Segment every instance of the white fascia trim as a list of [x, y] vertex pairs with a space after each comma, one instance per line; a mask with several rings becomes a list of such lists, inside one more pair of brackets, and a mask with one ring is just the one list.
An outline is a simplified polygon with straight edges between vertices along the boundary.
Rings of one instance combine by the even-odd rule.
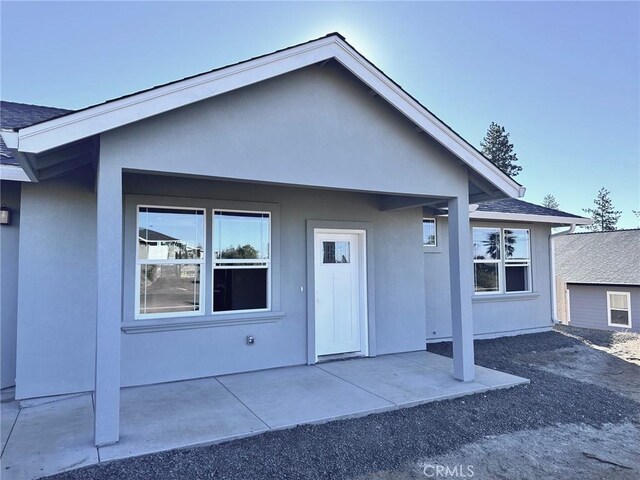
[[4, 142], [8, 149], [13, 150], [17, 149], [19, 141], [18, 138], [18, 132], [12, 130], [2, 129], [0, 133]]
[[418, 126], [442, 144], [446, 148], [510, 197], [520, 197], [524, 195], [524, 189], [471, 147], [454, 132], [412, 98], [339, 37], [329, 36], [318, 40], [213, 72], [130, 96], [19, 130], [19, 151], [37, 154], [90, 136], [243, 87], [323, 61], [334, 58]]
[[30, 182], [31, 180], [20, 166], [14, 165], [0, 165], [0, 180], [18, 181], [25, 182]]
[[38, 153], [115, 128], [209, 98], [331, 58], [331, 52], [327, 47], [335, 41], [331, 38], [323, 38], [316, 41], [209, 73], [113, 101], [19, 130], [19, 150], [25, 152]]
[[588, 218], [578, 217], [548, 216], [540, 215], [507, 213], [494, 212], [476, 211], [469, 214], [469, 218], [472, 220], [491, 220], [512, 221], [568, 225], [572, 224], [577, 225], [591, 225], [594, 221]]
[[419, 127], [435, 139], [474, 170], [492, 183], [510, 197], [517, 198], [524, 196], [525, 189], [467, 144], [462, 138], [405, 92], [364, 58], [355, 51], [343, 40], [336, 38], [335, 43], [337, 47], [335, 58], [349, 70], [382, 97], [390, 103]]

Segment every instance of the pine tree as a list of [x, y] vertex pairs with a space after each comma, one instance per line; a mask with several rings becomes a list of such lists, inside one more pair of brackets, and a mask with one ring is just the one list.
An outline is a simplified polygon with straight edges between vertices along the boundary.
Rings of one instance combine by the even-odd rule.
[[556, 199], [554, 195], [550, 194], [547, 194], [543, 199], [542, 206], [548, 208], [557, 210], [559, 208], [559, 204]]
[[482, 153], [494, 164], [510, 176], [515, 176], [521, 173], [522, 167], [515, 164], [518, 161], [517, 156], [513, 151], [514, 147], [509, 141], [509, 133], [506, 132], [504, 127], [494, 122], [492, 122], [488, 129], [487, 133], [481, 144]]
[[589, 214], [593, 220], [593, 224], [587, 228], [592, 231], [612, 231], [616, 230], [616, 225], [622, 211], [616, 211], [609, 196], [611, 192], [603, 187], [599, 191], [596, 198], [594, 200], [595, 208], [582, 209], [583, 211]]

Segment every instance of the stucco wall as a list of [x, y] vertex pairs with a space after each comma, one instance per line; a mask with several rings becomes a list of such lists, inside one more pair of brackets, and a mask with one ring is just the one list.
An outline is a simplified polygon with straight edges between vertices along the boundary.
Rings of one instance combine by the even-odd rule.
[[[196, 203], [216, 204], [216, 200], [266, 202], [278, 204], [280, 213], [280, 306], [286, 317], [274, 323], [239, 325], [143, 333], [122, 333], [122, 386], [144, 384], [280, 366], [306, 363], [307, 334], [306, 313], [306, 220], [366, 221], [373, 224], [376, 347], [378, 354], [422, 349], [425, 336], [421, 234], [421, 208], [381, 213], [375, 195], [151, 176], [128, 175], [125, 179], [125, 194], [141, 194], [151, 201], [158, 195], [195, 199]], [[20, 304], [18, 376], [18, 398], [24, 398], [88, 390], [92, 389], [95, 349], [95, 195], [82, 178], [68, 178], [25, 188], [23, 208], [26, 219], [21, 249], [33, 253], [23, 257]], [[135, 253], [136, 240], [128, 222], [125, 237], [133, 240], [125, 248], [125, 289], [131, 289], [134, 265], [130, 261]], [[247, 346], [245, 340], [247, 334], [255, 335], [256, 345]]]
[[[486, 337], [530, 332], [551, 328], [551, 304], [548, 239], [550, 232], [550, 226], [543, 224], [534, 224], [495, 222], [472, 222], [471, 226], [492, 226], [504, 228], [529, 228], [531, 232], [531, 242], [532, 294], [498, 295], [474, 297], [473, 308], [474, 335]], [[426, 295], [427, 341], [449, 340], [451, 336], [451, 314], [449, 294], [448, 237], [446, 218], [437, 218], [438, 247], [424, 247], [424, 268]]]
[[[306, 220], [321, 220], [371, 222], [373, 226], [374, 268], [376, 350], [378, 354], [421, 349], [425, 343], [424, 304], [421, 298], [424, 278], [421, 266], [421, 208], [391, 212], [379, 212], [377, 199], [374, 195], [258, 185], [153, 177], [128, 176], [124, 192], [149, 195], [188, 196], [192, 198], [209, 199], [224, 201], [265, 202], [277, 204], [279, 208], [279, 261], [272, 269], [279, 272], [280, 309], [287, 315], [275, 323], [242, 325], [153, 333], [123, 334], [122, 353], [123, 362], [122, 379], [124, 385], [147, 383], [306, 363], [307, 359]], [[248, 334], [255, 336], [256, 344], [248, 347], [245, 340]], [[135, 240], [129, 247], [129, 255], [134, 254]], [[129, 276], [128, 284], [132, 284], [133, 278]]]
[[18, 267], [19, 253], [18, 248], [20, 221], [20, 198], [21, 182], [4, 181], [0, 182], [0, 203], [5, 204], [10, 209], [11, 221], [10, 225], [0, 225], [0, 336], [1, 340], [0, 349], [0, 360], [1, 366], [0, 389], [15, 385], [17, 310], [18, 274]]
[[359, 80], [334, 63], [313, 66], [107, 132], [101, 136], [101, 159], [129, 169], [203, 175], [235, 179], [366, 191], [451, 196], [467, 193], [468, 181], [466, 171], [452, 155], [426, 134], [417, 132], [415, 126], [379, 97], [372, 96]]
[[[591, 285], [568, 284], [567, 287], [570, 293], [570, 320], [569, 325], [578, 327], [617, 331], [631, 331], [640, 332], [640, 287], [634, 287]], [[607, 291], [622, 292], [630, 292], [632, 328], [608, 326]]]
[[84, 170], [72, 175], [36, 184], [23, 184], [22, 191], [20, 237], [17, 348], [17, 370], [16, 397], [21, 398], [93, 390], [95, 350], [95, 320], [96, 304], [95, 197], [92, 177]]

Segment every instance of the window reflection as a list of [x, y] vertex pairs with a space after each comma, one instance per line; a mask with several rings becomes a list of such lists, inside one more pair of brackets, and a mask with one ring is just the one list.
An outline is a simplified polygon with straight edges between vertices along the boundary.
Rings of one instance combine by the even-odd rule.
[[423, 246], [436, 246], [436, 223], [435, 219], [428, 219], [424, 218], [423, 221]]
[[529, 252], [529, 231], [525, 229], [504, 229], [505, 258], [517, 260], [527, 259], [530, 257]]
[[500, 258], [500, 229], [496, 228], [481, 228], [475, 227], [473, 230], [473, 251], [474, 259], [478, 260], [489, 259], [495, 260]]
[[323, 242], [323, 264], [343, 264], [350, 263], [350, 242], [346, 241], [340, 241], [336, 242]]
[[204, 212], [197, 210], [186, 210], [155, 208], [140, 207], [138, 215], [138, 242], [139, 246], [138, 259], [143, 260], [198, 259], [203, 257], [204, 229]]
[[142, 264], [140, 268], [140, 314], [162, 314], [166, 313], [198, 311], [200, 307], [200, 284], [200, 265], [194, 264]]
[[214, 214], [214, 251], [216, 259], [269, 259], [269, 213], [252, 213], [217, 211]]

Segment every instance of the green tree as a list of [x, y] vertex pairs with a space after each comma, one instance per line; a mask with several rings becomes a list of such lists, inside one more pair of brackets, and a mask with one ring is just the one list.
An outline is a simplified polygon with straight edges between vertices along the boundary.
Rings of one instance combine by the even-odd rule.
[[513, 152], [514, 146], [509, 140], [509, 133], [506, 132], [504, 127], [494, 122], [492, 122], [488, 129], [487, 133], [481, 143], [481, 148], [482, 152], [489, 160], [506, 173], [511, 176], [516, 176], [522, 171], [522, 167], [515, 164], [518, 160], [517, 155]]
[[219, 258], [224, 259], [258, 259], [258, 251], [252, 245], [247, 244], [243, 246], [239, 245], [235, 247], [231, 246], [223, 250], [220, 254]]
[[556, 209], [556, 211], [559, 207], [559, 204], [556, 199], [554, 195], [550, 194], [547, 194], [543, 199], [542, 206], [547, 207], [545, 208]]
[[620, 216], [621, 212], [614, 209], [612, 202], [609, 196], [611, 192], [603, 187], [599, 191], [596, 198], [594, 200], [595, 207], [591, 208], [583, 209], [584, 212], [589, 214], [593, 220], [593, 224], [587, 228], [592, 231], [611, 231], [616, 230], [616, 225]]

